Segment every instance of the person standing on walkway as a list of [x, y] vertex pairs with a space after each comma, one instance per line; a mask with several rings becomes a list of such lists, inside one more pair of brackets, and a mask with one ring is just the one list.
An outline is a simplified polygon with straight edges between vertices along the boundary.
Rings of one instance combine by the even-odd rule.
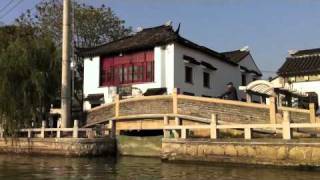
[[238, 100], [237, 91], [235, 87], [234, 87], [232, 82], [230, 82], [227, 84], [227, 88], [226, 91], [221, 95], [217, 97], [225, 99], [230, 100]]

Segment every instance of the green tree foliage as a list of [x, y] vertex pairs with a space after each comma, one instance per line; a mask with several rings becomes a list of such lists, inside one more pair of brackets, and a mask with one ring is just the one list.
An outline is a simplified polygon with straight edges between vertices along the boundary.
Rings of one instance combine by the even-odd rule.
[[[125, 21], [116, 16], [112, 10], [104, 5], [100, 7], [95, 7], [84, 4], [80, 4], [74, 1], [72, 4], [73, 9], [72, 11], [74, 23], [73, 30], [73, 37], [77, 47], [92, 47], [115, 40], [127, 36], [131, 32], [131, 28], [126, 28], [124, 24]], [[61, 44], [62, 30], [63, 0], [45, 0], [37, 4], [35, 12], [28, 10], [19, 17], [15, 20], [18, 24], [29, 25], [34, 27], [38, 27], [41, 33], [48, 33], [56, 40], [58, 44]]]
[[[114, 12], [110, 8], [103, 5], [100, 7], [95, 7], [84, 4], [80, 4], [73, 0], [72, 6], [73, 8], [72, 13], [73, 25], [72, 29], [73, 33], [73, 43], [76, 47], [83, 48], [88, 48], [119, 39], [130, 34], [132, 32], [130, 27], [125, 27], [125, 21], [116, 16]], [[55, 41], [56, 47], [61, 48], [62, 32], [63, 0], [44, 0], [37, 4], [34, 10], [28, 10], [16, 19], [17, 24], [35, 27], [39, 30], [37, 34], [45, 34], [51, 36]], [[81, 96], [82, 92], [83, 66], [83, 60], [80, 58], [74, 57], [74, 61], [76, 66], [75, 70], [77, 75], [74, 81], [75, 88], [74, 96], [80, 105], [82, 104]]]
[[49, 110], [51, 102], [58, 94], [60, 74], [59, 70], [60, 66], [59, 57], [54, 42], [50, 40], [50, 38], [40, 35], [35, 35], [35, 30], [31, 27], [4, 26], [0, 28], [0, 120], [7, 134], [11, 135], [15, 135], [17, 128], [30, 127], [32, 121], [39, 122], [44, 119]]

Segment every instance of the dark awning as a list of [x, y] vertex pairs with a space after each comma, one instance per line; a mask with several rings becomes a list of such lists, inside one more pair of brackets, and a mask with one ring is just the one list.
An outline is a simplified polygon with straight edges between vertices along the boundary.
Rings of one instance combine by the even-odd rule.
[[158, 95], [162, 95], [167, 93], [167, 88], [149, 88], [151, 89], [147, 89], [147, 91], [142, 95], [147, 96]]
[[196, 65], [200, 65], [200, 62], [199, 62], [192, 57], [185, 55], [183, 55], [184, 62], [185, 61], [188, 63], [195, 64]]
[[83, 100], [86, 101], [93, 102], [102, 101], [104, 97], [104, 94], [90, 94]]
[[206, 62], [202, 61], [201, 64], [203, 66], [206, 68], [214, 71], [218, 69], [216, 68], [210, 64]]

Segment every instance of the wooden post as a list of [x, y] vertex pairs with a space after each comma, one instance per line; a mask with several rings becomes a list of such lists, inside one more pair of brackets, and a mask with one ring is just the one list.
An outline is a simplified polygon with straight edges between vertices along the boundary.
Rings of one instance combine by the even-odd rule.
[[175, 117], [175, 125], [182, 125], [182, 122], [180, 118], [179, 117]]
[[247, 93], [246, 94], [246, 101], [250, 103], [252, 102], [252, 98], [251, 94]]
[[181, 131], [181, 137], [182, 139], [186, 139], [187, 137], [187, 129], [186, 128], [182, 128]]
[[109, 120], [110, 137], [112, 138], [115, 138], [116, 132], [116, 125], [114, 120]]
[[246, 128], [244, 130], [244, 135], [245, 139], [250, 140], [252, 137], [252, 132], [250, 127]]
[[115, 117], [119, 117], [120, 105], [120, 96], [117, 94], [115, 97]]
[[0, 128], [0, 138], [3, 138], [4, 134], [3, 136], [4, 133], [3, 126], [1, 123]]
[[277, 109], [275, 97], [274, 96], [270, 96], [269, 99], [269, 101], [270, 105], [269, 103], [270, 115], [270, 123], [272, 124], [276, 124], [276, 113]]
[[56, 137], [59, 138], [61, 137], [61, 133], [60, 128], [59, 126], [57, 129], [57, 132]]
[[217, 139], [218, 137], [217, 122], [217, 116], [216, 114], [212, 114], [211, 116], [210, 131], [210, 138], [213, 139]]
[[73, 133], [73, 138], [78, 138], [78, 120], [74, 120]]
[[172, 92], [173, 104], [173, 114], [178, 114], [178, 105], [177, 100], [178, 102], [177, 88], [174, 88]]
[[71, 47], [70, 45], [72, 41], [71, 38], [72, 37], [71, 32], [71, 0], [64, 0], [63, 3], [63, 20], [62, 25], [63, 23], [62, 40], [62, 57], [61, 82], [61, 124], [62, 128], [66, 128], [70, 126], [71, 114], [71, 77], [70, 65], [71, 51]]
[[283, 139], [288, 140], [290, 140], [292, 135], [290, 125], [290, 113], [287, 111], [283, 111], [283, 124], [282, 122], [283, 128], [282, 126]]
[[[180, 118], [175, 116], [175, 125], [177, 126], [181, 126], [181, 122]], [[178, 130], [174, 129], [175, 130], [172, 130], [175, 137], [179, 137], [179, 133]]]
[[310, 118], [310, 122], [313, 123], [318, 123], [316, 121], [316, 117], [315, 104], [314, 103], [310, 103], [309, 106]]
[[[163, 130], [164, 138], [169, 138], [170, 136], [170, 130], [164, 130], [166, 129]], [[164, 127], [168, 125], [169, 125], [169, 123], [168, 116], [164, 116]]]
[[42, 122], [41, 131], [40, 137], [43, 138], [45, 138], [45, 133], [46, 121], [43, 120]]
[[30, 133], [32, 133], [30, 128], [29, 130], [28, 128], [28, 138], [31, 138], [32, 136], [32, 134]]

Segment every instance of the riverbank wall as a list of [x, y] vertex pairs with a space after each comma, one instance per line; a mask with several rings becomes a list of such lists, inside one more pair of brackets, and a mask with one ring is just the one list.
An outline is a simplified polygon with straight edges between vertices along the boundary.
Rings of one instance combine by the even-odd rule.
[[148, 136], [144, 137], [130, 136], [124, 136], [121, 135], [117, 136], [117, 151], [119, 155], [130, 156], [152, 157], [160, 157], [162, 148], [161, 150], [162, 145], [161, 140], [164, 136]]
[[91, 139], [85, 138], [17, 138], [13, 139], [9, 138], [4, 139], [4, 138], [0, 139], [0, 153], [8, 153], [29, 154], [56, 155], [81, 157], [84, 156], [111, 156], [116, 154], [116, 146], [115, 139], [107, 137], [108, 138], [89, 138]]
[[257, 164], [261, 165], [284, 166], [299, 166], [316, 167], [320, 166], [320, 143], [316, 139], [300, 140], [292, 140], [288, 141], [271, 139], [255, 140], [251, 140], [249, 141], [241, 139], [223, 140], [211, 140], [189, 139], [168, 139], [164, 138], [162, 141], [162, 151], [161, 156], [162, 160], [175, 162], [176, 161], [193, 161], [219, 163], [228, 163], [249, 164], [253, 165]]

